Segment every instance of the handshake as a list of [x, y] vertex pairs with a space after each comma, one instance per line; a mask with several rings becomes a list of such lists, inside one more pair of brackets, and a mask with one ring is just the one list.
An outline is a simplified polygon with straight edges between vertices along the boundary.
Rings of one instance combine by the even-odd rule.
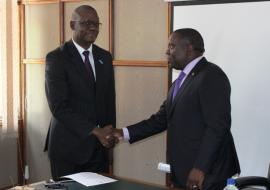
[[115, 146], [122, 138], [123, 140], [123, 130], [121, 129], [112, 128], [114, 127], [111, 125], [107, 125], [102, 128], [95, 128], [92, 132], [99, 140], [102, 145], [107, 148], [111, 148]]

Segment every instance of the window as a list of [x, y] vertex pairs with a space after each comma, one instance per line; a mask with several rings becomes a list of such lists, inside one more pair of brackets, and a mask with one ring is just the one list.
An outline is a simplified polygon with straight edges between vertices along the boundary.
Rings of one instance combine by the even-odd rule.
[[4, 0], [0, 0], [0, 124], [1, 128], [0, 131], [1, 135], [7, 132], [14, 132], [17, 128], [19, 108], [19, 37], [18, 6], [16, 1]]

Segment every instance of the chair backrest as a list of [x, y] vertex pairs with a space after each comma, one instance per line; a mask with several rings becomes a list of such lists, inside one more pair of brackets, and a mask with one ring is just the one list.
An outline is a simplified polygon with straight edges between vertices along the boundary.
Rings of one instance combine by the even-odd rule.
[[243, 189], [243, 190], [247, 188], [247, 189], [251, 189], [247, 187], [254, 186], [259, 186], [266, 187], [266, 190], [270, 190], [270, 162], [269, 165], [267, 177], [253, 176], [240, 177], [236, 179], [236, 185], [239, 189], [239, 190]]
[[255, 176], [247, 176], [245, 177], [240, 177], [236, 179], [236, 186], [237, 186], [239, 190], [244, 189], [248, 188], [246, 187], [254, 186], [258, 186], [265, 187], [269, 190], [270, 186], [269, 180], [265, 177]]

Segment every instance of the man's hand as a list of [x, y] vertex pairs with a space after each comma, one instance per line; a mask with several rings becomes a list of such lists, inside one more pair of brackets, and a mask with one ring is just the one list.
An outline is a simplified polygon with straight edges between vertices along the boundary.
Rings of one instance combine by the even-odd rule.
[[112, 133], [106, 136], [106, 139], [110, 139], [110, 141], [113, 141], [114, 145], [118, 143], [119, 143], [119, 141], [123, 139], [123, 131], [122, 129], [118, 129], [114, 128], [112, 131]]
[[123, 134], [123, 130], [121, 129], [113, 129], [113, 135], [115, 139], [116, 144], [117, 143], [121, 140], [122, 140], [124, 135]]
[[92, 132], [99, 140], [104, 147], [108, 148], [112, 148], [115, 144], [115, 139], [113, 135], [112, 136], [113, 129], [112, 125], [108, 125], [101, 128], [94, 128], [94, 130]]
[[190, 172], [188, 177], [186, 186], [188, 190], [202, 190], [202, 186], [204, 179], [205, 176], [203, 171], [199, 170], [200, 169], [193, 168]]

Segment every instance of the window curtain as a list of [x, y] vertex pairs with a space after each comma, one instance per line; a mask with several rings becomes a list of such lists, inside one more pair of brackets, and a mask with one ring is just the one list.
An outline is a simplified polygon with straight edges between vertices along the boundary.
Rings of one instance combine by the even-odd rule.
[[20, 49], [19, 46], [19, 18], [17, 0], [0, 0], [0, 131], [1, 139], [11, 135], [17, 136], [18, 124], [18, 120], [20, 112], [19, 101], [20, 96], [19, 95], [19, 83], [20, 79], [19, 64], [20, 63], [19, 58]]

